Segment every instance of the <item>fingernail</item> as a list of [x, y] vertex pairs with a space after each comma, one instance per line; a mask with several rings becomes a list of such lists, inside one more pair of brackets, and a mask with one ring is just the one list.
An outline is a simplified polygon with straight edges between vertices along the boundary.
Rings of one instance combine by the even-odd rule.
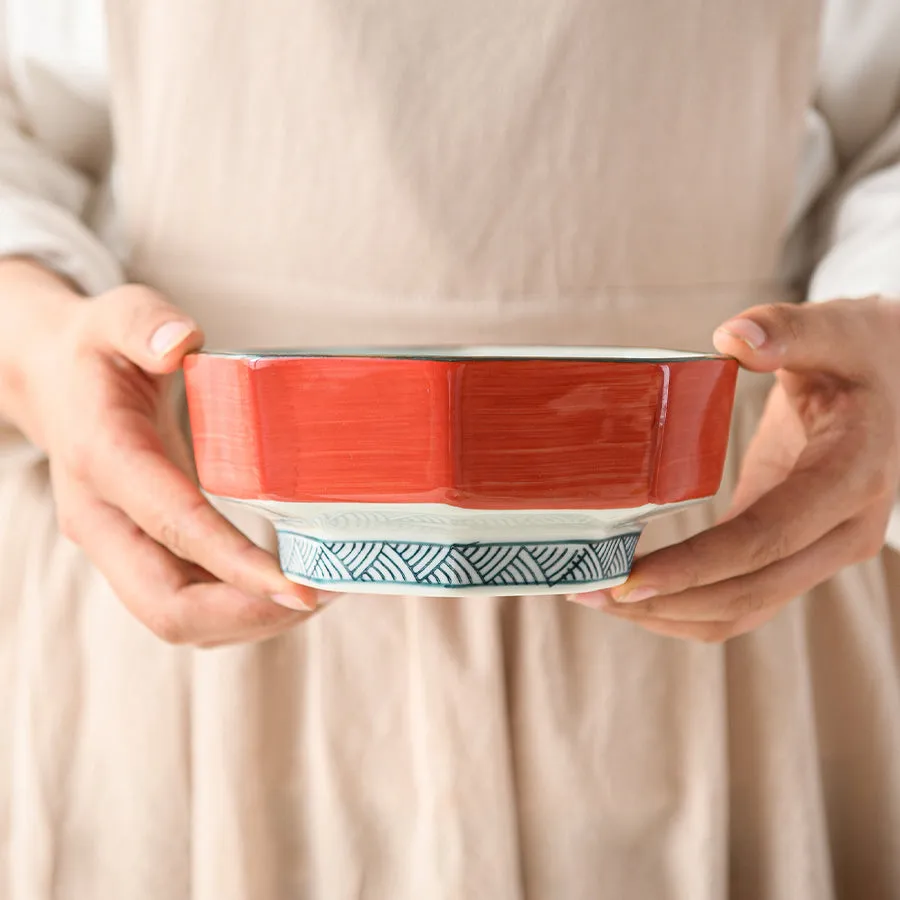
[[195, 331], [192, 326], [182, 321], [171, 321], [160, 326], [151, 337], [150, 344], [150, 351], [158, 358], [163, 358], [182, 344]]
[[657, 589], [647, 586], [642, 587], [637, 587], [631, 590], [621, 589], [613, 592], [613, 600], [618, 603], [635, 603], [650, 599], [658, 595], [659, 591]]
[[278, 594], [272, 595], [272, 600], [279, 605], [298, 611], [305, 612], [313, 612], [317, 607], [315, 591], [304, 589], [301, 597], [289, 594]]
[[762, 327], [752, 320], [744, 318], [740, 318], [729, 321], [718, 328], [714, 336], [721, 335], [726, 335], [741, 341], [754, 350], [760, 349], [766, 342], [767, 336]]

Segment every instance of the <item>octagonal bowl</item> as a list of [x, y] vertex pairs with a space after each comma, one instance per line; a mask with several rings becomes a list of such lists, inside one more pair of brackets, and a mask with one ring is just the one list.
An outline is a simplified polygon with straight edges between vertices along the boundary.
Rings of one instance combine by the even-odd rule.
[[738, 363], [717, 356], [645, 348], [495, 348], [194, 353], [186, 360], [184, 375], [200, 486], [210, 495], [253, 507], [274, 522], [282, 568], [291, 580], [333, 591], [419, 595], [573, 593], [615, 586], [627, 578], [641, 531], [648, 518], [716, 494], [724, 467]]

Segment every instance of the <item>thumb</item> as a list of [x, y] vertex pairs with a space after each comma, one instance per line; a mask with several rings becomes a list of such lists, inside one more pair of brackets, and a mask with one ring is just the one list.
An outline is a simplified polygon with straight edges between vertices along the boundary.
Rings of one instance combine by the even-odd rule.
[[735, 357], [743, 367], [756, 372], [772, 372], [783, 369], [799, 372], [823, 372], [854, 380], [867, 370], [867, 342], [855, 339], [861, 326], [859, 309], [854, 310], [847, 300], [812, 304], [778, 304], [752, 308], [721, 325], [714, 333], [713, 342], [719, 352]]
[[121, 288], [90, 301], [92, 325], [92, 335], [98, 343], [123, 356], [151, 374], [167, 374], [178, 370], [186, 353], [200, 348], [204, 341], [203, 333], [195, 322], [171, 304], [158, 292], [146, 287], [134, 285]]

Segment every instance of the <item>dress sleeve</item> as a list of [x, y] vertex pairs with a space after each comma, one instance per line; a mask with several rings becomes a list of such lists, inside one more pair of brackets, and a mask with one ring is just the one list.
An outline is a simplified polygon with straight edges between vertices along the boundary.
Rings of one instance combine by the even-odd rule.
[[900, 4], [895, 0], [831, 0], [826, 5], [822, 32], [820, 74], [815, 110], [826, 124], [838, 174], [819, 206], [819, 249], [808, 292], [810, 301], [877, 295], [900, 298]]
[[[121, 283], [123, 276], [118, 258], [86, 224], [85, 219], [97, 187], [92, 178], [57, 156], [33, 134], [10, 75], [6, 2], [0, 1], [0, 256], [28, 256], [67, 277], [89, 295], [101, 293]], [[48, 92], [47, 103], [63, 103], [64, 92]]]
[[867, 167], [847, 182], [831, 201], [827, 213], [824, 253], [814, 271], [809, 290], [809, 299], [815, 301], [876, 295], [900, 299], [900, 117], [878, 147], [882, 165]]

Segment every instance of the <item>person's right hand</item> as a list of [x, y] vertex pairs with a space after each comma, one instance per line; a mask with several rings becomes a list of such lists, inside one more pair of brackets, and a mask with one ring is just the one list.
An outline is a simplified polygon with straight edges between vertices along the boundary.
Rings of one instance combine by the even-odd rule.
[[23, 414], [21, 424], [31, 439], [48, 453], [61, 533], [80, 545], [130, 611], [162, 639], [170, 643], [206, 646], [260, 640], [295, 625], [316, 608], [317, 592], [288, 581], [274, 557], [252, 543], [209, 505], [192, 479], [190, 459], [170, 402], [166, 402], [168, 376], [180, 368], [184, 355], [204, 342], [199, 327], [149, 288], [128, 285], [91, 300], [72, 299], [60, 305], [55, 323], [30, 355], [22, 376]]

